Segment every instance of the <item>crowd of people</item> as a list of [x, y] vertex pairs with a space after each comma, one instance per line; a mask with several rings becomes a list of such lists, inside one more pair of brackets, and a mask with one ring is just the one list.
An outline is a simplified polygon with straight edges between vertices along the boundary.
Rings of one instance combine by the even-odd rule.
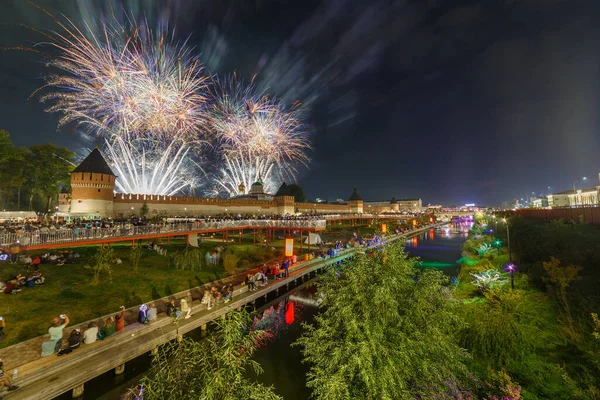
[[[125, 319], [126, 311], [124, 306], [121, 306], [121, 311], [113, 316], [109, 316], [103, 323], [101, 327], [94, 321], [88, 323], [86, 327], [78, 327], [73, 329], [70, 333], [66, 342], [63, 341], [63, 331], [70, 322], [69, 318], [65, 313], [58, 317], [54, 318], [48, 330], [49, 340], [42, 343], [42, 358], [54, 354], [61, 356], [79, 348], [82, 343], [88, 345], [114, 335], [125, 328]], [[142, 324], [147, 324], [157, 319], [158, 311], [152, 302], [150, 305], [142, 304], [139, 308], [137, 321]]]
[[25, 246], [29, 245], [32, 241], [43, 244], [48, 242], [49, 238], [54, 238], [58, 235], [63, 239], [83, 240], [100, 236], [104, 237], [113, 236], [124, 236], [132, 234], [132, 229], [136, 228], [136, 233], [159, 233], [168, 229], [172, 229], [174, 223], [192, 223], [208, 227], [215, 227], [223, 222], [245, 220], [274, 221], [315, 221], [339, 217], [342, 215], [324, 215], [320, 214], [310, 215], [263, 215], [226, 213], [212, 216], [187, 216], [149, 219], [141, 218], [133, 218], [117, 220], [107, 218], [92, 220], [85, 220], [77, 219], [68, 221], [62, 220], [40, 220], [6, 221], [0, 227], [0, 242], [5, 244], [17, 242]]
[[10, 278], [4, 282], [0, 281], [0, 289], [3, 293], [8, 294], [15, 295], [22, 291], [22, 287], [29, 288], [33, 288], [44, 285], [45, 281], [45, 278], [39, 268], [38, 266], [26, 276], [20, 273]]

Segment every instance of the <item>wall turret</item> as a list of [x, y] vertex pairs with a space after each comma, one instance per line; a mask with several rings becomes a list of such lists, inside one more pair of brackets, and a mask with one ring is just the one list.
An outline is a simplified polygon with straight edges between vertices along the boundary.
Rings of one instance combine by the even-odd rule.
[[363, 213], [363, 201], [361, 197], [357, 192], [357, 190], [355, 186], [353, 192], [348, 200], [348, 204], [352, 213]]
[[91, 152], [71, 174], [71, 213], [94, 214], [98, 214], [102, 216], [113, 216], [113, 202], [115, 183], [115, 176], [97, 147]]

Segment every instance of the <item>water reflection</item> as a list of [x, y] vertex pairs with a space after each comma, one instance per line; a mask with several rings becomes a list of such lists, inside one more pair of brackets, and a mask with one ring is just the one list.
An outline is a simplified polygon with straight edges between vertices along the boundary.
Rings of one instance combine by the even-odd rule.
[[456, 261], [460, 258], [460, 251], [462, 244], [467, 237], [469, 229], [472, 227], [472, 221], [459, 221], [429, 230], [407, 240], [405, 248], [408, 253], [423, 260], [420, 265], [421, 268], [436, 268], [441, 269], [446, 273], [450, 275], [456, 275], [458, 271], [458, 265]]
[[416, 248], [422, 246], [427, 246], [431, 242], [438, 243], [440, 239], [447, 239], [454, 240], [458, 238], [462, 241], [468, 237], [468, 232], [471, 228], [473, 224], [472, 222], [459, 222], [455, 223], [452, 223], [423, 232], [414, 237], [407, 239], [406, 244], [406, 248]]

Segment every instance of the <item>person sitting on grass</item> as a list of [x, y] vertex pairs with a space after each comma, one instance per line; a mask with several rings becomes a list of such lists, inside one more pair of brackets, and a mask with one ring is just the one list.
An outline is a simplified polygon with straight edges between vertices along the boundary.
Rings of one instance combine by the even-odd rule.
[[44, 284], [45, 279], [42, 274], [38, 267], [35, 270], [30, 273], [28, 278], [27, 279], [27, 286], [31, 287], [42, 285]]
[[0, 359], [0, 392], [6, 387], [10, 391], [15, 390], [19, 388], [19, 386], [11, 384], [11, 381], [9, 377], [5, 375], [4, 370], [3, 361], [4, 360]]
[[19, 286], [16, 280], [10, 280], [8, 281], [7, 281], [5, 286], [3, 290], [5, 294], [16, 294], [20, 292], [22, 290], [17, 286]]
[[18, 274], [12, 279], [16, 281], [19, 286], [22, 285], [26, 284], [26, 282], [27, 278], [23, 275], [22, 274]]
[[90, 344], [96, 341], [97, 340], [98, 332], [98, 328], [96, 323], [94, 322], [90, 322], [87, 327], [83, 335], [83, 340], [82, 340], [84, 344]]
[[104, 326], [100, 331], [99, 336], [98, 334], [98, 339], [102, 340], [107, 337], [114, 335], [116, 332], [116, 327], [114, 322], [114, 318], [112, 316], [108, 318], [107, 318]]

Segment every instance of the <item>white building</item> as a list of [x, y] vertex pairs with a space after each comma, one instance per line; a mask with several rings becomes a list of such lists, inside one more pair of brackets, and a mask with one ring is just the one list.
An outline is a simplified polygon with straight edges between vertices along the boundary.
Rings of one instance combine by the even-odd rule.
[[598, 192], [600, 187], [595, 187], [593, 188], [587, 188], [575, 190], [569, 190], [554, 194], [547, 195], [548, 202], [548, 206], [553, 207], [564, 207], [587, 206], [594, 206], [598, 205]]

